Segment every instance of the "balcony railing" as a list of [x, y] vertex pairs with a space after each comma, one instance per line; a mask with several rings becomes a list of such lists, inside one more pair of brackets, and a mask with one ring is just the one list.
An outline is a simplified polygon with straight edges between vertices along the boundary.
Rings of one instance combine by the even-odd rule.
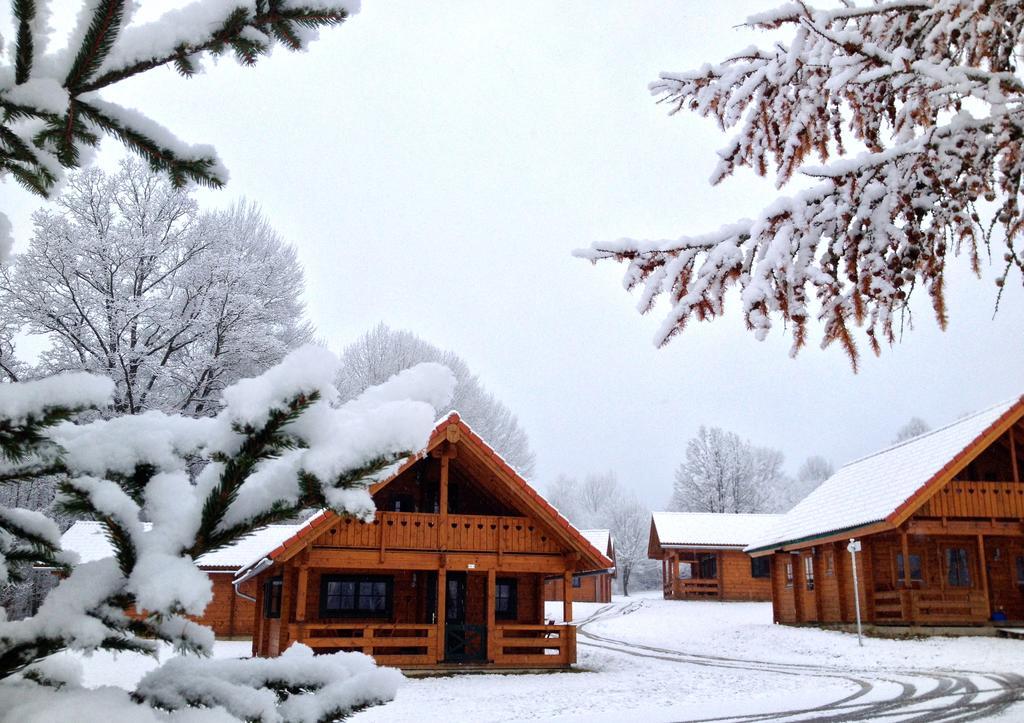
[[470, 515], [447, 515], [446, 523], [441, 515], [425, 513], [377, 512], [374, 522], [366, 523], [351, 519], [340, 519], [313, 544], [320, 547], [361, 548], [399, 550], [433, 550], [444, 549], [452, 551], [479, 552], [501, 551], [511, 553], [558, 553], [561, 549], [549, 536], [547, 532], [527, 518], [515, 517]]
[[1024, 519], [1024, 484], [1009, 482], [984, 481], [980, 482], [951, 481], [922, 507], [918, 514], [928, 517], [965, 518], [1007, 518]]

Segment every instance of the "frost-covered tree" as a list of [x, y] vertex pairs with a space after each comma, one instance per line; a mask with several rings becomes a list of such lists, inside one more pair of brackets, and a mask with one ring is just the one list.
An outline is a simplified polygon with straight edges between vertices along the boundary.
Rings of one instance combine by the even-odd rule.
[[407, 330], [393, 330], [382, 322], [342, 350], [342, 368], [336, 383], [343, 399], [349, 399], [363, 392], [366, 388], [383, 382], [396, 373], [421, 362], [438, 362], [452, 370], [458, 381], [452, 404], [470, 426], [524, 476], [528, 477], [534, 472], [535, 456], [530, 447], [528, 436], [510, 409], [487, 390], [461, 357], [451, 351], [441, 349]]
[[[295, 644], [278, 659], [210, 660], [213, 632], [186, 617], [201, 614], [212, 597], [210, 578], [193, 563], [202, 554], [234, 543], [257, 529], [313, 506], [368, 520], [375, 511], [368, 487], [426, 441], [438, 411], [448, 403], [455, 381], [450, 371], [437, 364], [422, 364], [342, 405], [337, 404], [337, 357], [322, 349], [307, 345], [259, 377], [239, 381], [224, 391], [225, 407], [214, 417], [188, 417], [157, 412], [84, 422], [71, 421], [76, 413], [112, 403], [115, 383], [100, 376], [77, 372], [31, 382], [0, 385], [0, 486], [50, 473], [60, 475], [60, 506], [103, 522], [114, 556], [80, 565], [60, 547], [59, 527], [44, 513], [0, 504], [0, 583], [20, 579], [31, 564], [56, 568], [66, 574], [33, 615], [17, 622], [0, 617], [0, 710], [11, 720], [60, 718], [72, 708], [101, 709], [113, 720], [156, 720], [155, 710], [181, 711], [191, 720], [327, 721], [393, 697], [400, 673], [379, 668], [363, 654], [342, 653], [314, 658], [311, 649]], [[184, 653], [144, 676], [133, 692], [83, 688], [74, 661], [56, 652], [101, 650], [155, 653], [162, 642]], [[189, 474], [196, 458], [207, 462], [197, 476]]]
[[613, 506], [609, 511], [607, 527], [611, 530], [615, 546], [616, 574], [624, 596], [628, 596], [630, 584], [634, 576], [646, 569], [654, 569], [654, 563], [648, 559], [648, 545], [650, 530], [651, 512], [646, 508], [630, 493], [621, 493]]
[[609, 529], [615, 545], [617, 577], [624, 595], [628, 595], [630, 580], [656, 567], [646, 558], [651, 512], [637, 500], [635, 495], [620, 484], [614, 472], [587, 475], [581, 483], [577, 478], [561, 475], [547, 487], [546, 499], [579, 529]]
[[[28, 250], [15, 257], [11, 267], [0, 267], [0, 323], [45, 335], [52, 342], [35, 371], [35, 377], [73, 369], [100, 373], [116, 381], [113, 414], [136, 414], [151, 409], [197, 415], [216, 413], [221, 390], [240, 378], [260, 373], [282, 359], [287, 352], [311, 340], [312, 330], [303, 319], [303, 274], [293, 249], [279, 238], [253, 204], [240, 204], [227, 211], [203, 214], [191, 194], [136, 161], [124, 161], [116, 174], [90, 169], [71, 175], [53, 210], [39, 210], [34, 216], [35, 231]], [[6, 366], [3, 337], [0, 331], [0, 365]]]
[[735, 434], [716, 427], [707, 428], [702, 426], [696, 436], [687, 442], [686, 459], [676, 470], [670, 509], [677, 511], [728, 513], [752, 513], [773, 511], [779, 507], [779, 491], [788, 484], [783, 469], [783, 455], [779, 451], [755, 446]]
[[983, 254], [993, 254], [999, 267], [998, 286], [1024, 265], [1019, 238], [1024, 219], [1020, 202], [1024, 146], [1024, 74], [1019, 70], [1024, 19], [1019, 3], [972, 0], [846, 1], [825, 7], [796, 2], [748, 18], [746, 25], [783, 38], [766, 47], [749, 47], [720, 62], [682, 73], [665, 73], [650, 88], [674, 113], [687, 111], [715, 119], [723, 130], [734, 131], [710, 180], [715, 185], [745, 166], [764, 176], [773, 165], [776, 187], [785, 187], [799, 176], [815, 183], [778, 200], [755, 215], [709, 233], [659, 241], [620, 240], [577, 252], [590, 260], [616, 259], [627, 263], [626, 286], [643, 288], [641, 308], [649, 311], [661, 297], [671, 306], [655, 340], [664, 345], [691, 320], [722, 316], [728, 289], [738, 289], [747, 326], [763, 339], [778, 316], [792, 329], [794, 354], [806, 341], [808, 323], [816, 316], [823, 328], [823, 347], [838, 341], [856, 367], [858, 352], [853, 327], [863, 327], [869, 347], [877, 354], [883, 342], [892, 343], [908, 314], [910, 297], [920, 287], [928, 293], [940, 326], [947, 320], [944, 286], [948, 260], [963, 255], [978, 274]]
[[914, 438], [931, 430], [930, 425], [925, 421], [919, 417], [913, 417], [904, 425], [898, 430], [896, 436], [893, 440], [893, 445]]
[[814, 490], [823, 482], [834, 474], [834, 465], [822, 456], [815, 455], [807, 458], [799, 469], [795, 478], [791, 480], [780, 490], [778, 510], [785, 511], [791, 508]]
[[[191, 182], [220, 187], [227, 177], [211, 146], [190, 146], [140, 112], [104, 99], [103, 90], [158, 67], [170, 66], [187, 79], [201, 71], [203, 58], [231, 53], [241, 65], [252, 66], [278, 43], [291, 50], [304, 50], [317, 36], [318, 28], [340, 24], [358, 7], [358, 0], [201, 0], [169, 12], [151, 23], [132, 23], [138, 3], [125, 0], [84, 0], [66, 46], [53, 38], [49, 22], [52, 2], [45, 0], [10, 0], [14, 25], [9, 51], [0, 56], [0, 177], [9, 176], [33, 193], [48, 197], [66, 169], [79, 168], [103, 136], [111, 136], [144, 159], [154, 171], [165, 172], [176, 188]], [[9, 220], [0, 213], [0, 261], [11, 247]]]

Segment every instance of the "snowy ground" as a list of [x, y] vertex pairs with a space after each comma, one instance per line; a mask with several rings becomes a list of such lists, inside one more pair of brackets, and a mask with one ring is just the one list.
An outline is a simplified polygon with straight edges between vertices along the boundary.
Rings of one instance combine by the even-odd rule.
[[[408, 679], [393, 703], [357, 714], [352, 721], [448, 721], [454, 716], [473, 721], [557, 720], [565, 722], [642, 720], [646, 723], [727, 717], [746, 722], [751, 714], [779, 713], [772, 720], [813, 720], [806, 708], [840, 705], [831, 712], [860, 713], [860, 720], [900, 720], [923, 715], [919, 720], [945, 720], [944, 714], [931, 712], [959, 704], [962, 712], [986, 712], [980, 707], [1006, 691], [980, 673], [1024, 671], [1024, 642], [989, 638], [932, 638], [916, 640], [866, 639], [863, 649], [857, 646], [856, 635], [772, 625], [770, 604], [664, 601], [654, 595], [615, 600], [614, 605], [574, 604], [576, 622], [592, 619], [580, 629], [578, 653], [580, 672], [519, 675], [472, 675]], [[97, 655], [85, 660], [87, 684], [131, 686], [154, 663], [139, 656]], [[218, 657], [248, 655], [248, 642], [217, 643]], [[986, 720], [1024, 721], [1024, 704], [1018, 703]], [[549, 605], [549, 617], [561, 614], [560, 602]], [[975, 671], [938, 674], [933, 671]], [[786, 717], [783, 711], [804, 711]]]

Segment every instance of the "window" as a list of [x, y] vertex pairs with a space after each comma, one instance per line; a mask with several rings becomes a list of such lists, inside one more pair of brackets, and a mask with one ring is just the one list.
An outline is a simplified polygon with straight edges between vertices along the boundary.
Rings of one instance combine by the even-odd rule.
[[787, 562], [785, 566], [786, 570], [786, 587], [793, 587], [793, 574], [794, 574], [792, 562]]
[[754, 578], [765, 578], [770, 577], [770, 558], [766, 556], [764, 557], [751, 558], [751, 576]]
[[1016, 577], [1018, 586], [1024, 587], [1024, 557], [1018, 556], [1015, 561], [1016, 565]]
[[266, 580], [264, 587], [264, 617], [268, 619], [273, 619], [280, 618], [283, 583], [283, 578], [279, 576]]
[[413, 495], [406, 494], [396, 494], [392, 500], [392, 509], [396, 512], [415, 512], [415, 507]]
[[717, 579], [717, 555], [710, 553], [706, 553], [698, 556], [699, 575], [701, 579]]
[[[509, 620], [513, 620], [517, 618], [517, 581], [512, 578], [502, 578], [496, 580], [495, 615], [496, 619]], [[574, 588], [578, 578], [574, 576]]]
[[814, 590], [815, 588], [814, 563], [813, 556], [809, 555], [803, 558], [804, 564], [804, 569], [806, 585], [806, 590]]
[[[910, 566], [910, 576], [911, 582], [919, 582], [923, 581], [920, 555], [914, 554], [909, 554]], [[897, 585], [901, 585], [905, 584], [905, 575], [904, 558], [902, 553], [897, 553], [896, 559], [897, 567]]]
[[572, 579], [572, 588], [581, 588], [581, 577], [575, 574]]
[[320, 596], [320, 617], [391, 617], [393, 580], [389, 577], [379, 576], [335, 576], [331, 575], [322, 577]]
[[953, 587], [971, 587], [971, 580], [968, 561], [968, 554], [966, 548], [946, 548], [946, 555], [947, 575], [948, 584]]

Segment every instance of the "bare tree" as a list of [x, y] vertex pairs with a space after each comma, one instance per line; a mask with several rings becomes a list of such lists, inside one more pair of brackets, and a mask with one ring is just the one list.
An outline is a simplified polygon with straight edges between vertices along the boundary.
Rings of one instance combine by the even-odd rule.
[[677, 468], [670, 508], [679, 511], [734, 513], [767, 512], [778, 508], [777, 491], [787, 483], [782, 467], [783, 459], [781, 452], [754, 446], [734, 433], [715, 427], [709, 428], [701, 426], [697, 436], [688, 442], [685, 461]]
[[649, 311], [660, 297], [671, 305], [655, 341], [664, 345], [691, 321], [722, 316], [728, 289], [739, 287], [747, 327], [764, 339], [778, 316], [793, 332], [793, 352], [807, 343], [807, 326], [816, 316], [822, 327], [824, 344], [839, 343], [856, 367], [858, 351], [853, 328], [860, 325], [873, 352], [894, 341], [908, 316], [910, 296], [918, 289], [928, 293], [939, 325], [946, 327], [945, 281], [948, 261], [963, 256], [977, 275], [985, 254], [996, 260], [999, 288], [1024, 262], [1018, 242], [1024, 223], [1020, 202], [1024, 145], [1024, 78], [1019, 67], [1024, 27], [1019, 3], [942, 0], [887, 2], [849, 0], [817, 7], [806, 2], [792, 3], [747, 18], [747, 27], [790, 35], [683, 73], [665, 73], [650, 87], [673, 113], [690, 112], [710, 118], [735, 133], [723, 149], [711, 183], [719, 183], [744, 166], [766, 176], [774, 164], [776, 186], [782, 188], [801, 176], [816, 183], [775, 201], [759, 213], [706, 234], [663, 240], [602, 242], [579, 254], [593, 260], [609, 258], [627, 263], [626, 286], [643, 287], [642, 310]]
[[393, 330], [384, 323], [380, 323], [342, 350], [342, 367], [336, 384], [343, 400], [354, 398], [371, 386], [383, 383], [396, 373], [423, 362], [438, 362], [448, 367], [456, 375], [457, 385], [451, 404], [475, 430], [512, 466], [525, 476], [533, 475], [536, 458], [530, 447], [527, 434], [509, 408], [487, 391], [462, 358], [451, 351], [443, 350], [407, 330]]
[[930, 425], [919, 417], [913, 417], [904, 425], [898, 430], [896, 436], [893, 440], [893, 445], [914, 438], [931, 430]]
[[[72, 176], [54, 211], [39, 211], [34, 216], [35, 232], [29, 249], [0, 271], [0, 314], [7, 328], [23, 326], [50, 339], [52, 345], [42, 356], [37, 375], [70, 370], [94, 371], [112, 378], [117, 386], [113, 412], [133, 414], [152, 409], [202, 415], [217, 412], [219, 391], [237, 379], [265, 370], [312, 336], [312, 329], [303, 319], [303, 276], [293, 249], [282, 241], [252, 204], [241, 204], [225, 212], [203, 214], [188, 191], [174, 188], [169, 180], [146, 169], [140, 161], [126, 161], [115, 175], [91, 169]], [[11, 372], [4, 360], [5, 345], [0, 335], [0, 363]]]

